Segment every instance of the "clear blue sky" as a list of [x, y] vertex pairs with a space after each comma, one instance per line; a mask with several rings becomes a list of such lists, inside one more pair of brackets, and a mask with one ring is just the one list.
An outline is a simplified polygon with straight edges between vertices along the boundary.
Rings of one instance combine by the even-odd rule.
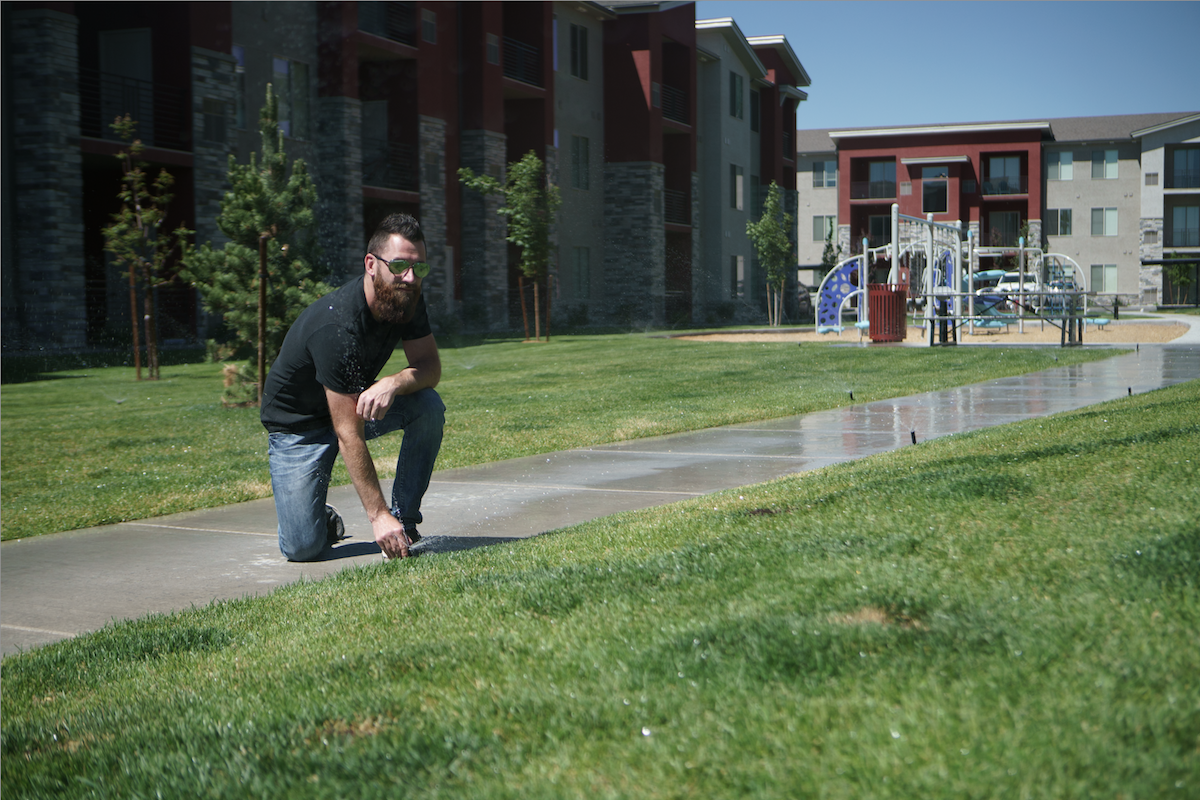
[[810, 76], [809, 99], [799, 107], [798, 128], [809, 129], [1200, 111], [1200, 2], [802, 2], [798, 0], [698, 0], [696, 19], [733, 17], [745, 36], [784, 34]]

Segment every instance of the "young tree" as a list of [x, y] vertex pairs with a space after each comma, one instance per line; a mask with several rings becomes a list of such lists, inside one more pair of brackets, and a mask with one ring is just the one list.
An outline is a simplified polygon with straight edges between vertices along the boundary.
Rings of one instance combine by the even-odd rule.
[[773, 180], [769, 186], [761, 218], [756, 222], [747, 223], [747, 234], [756, 252], [759, 263], [765, 268], [768, 293], [768, 321], [771, 326], [781, 325], [783, 291], [789, 269], [794, 269], [796, 264], [788, 232], [795, 223], [792, 215], [784, 213], [782, 207], [782, 190]]
[[143, 319], [147, 351], [148, 380], [160, 378], [156, 311], [154, 301], [155, 289], [172, 281], [166, 273], [167, 262], [177, 247], [185, 253], [188, 238], [193, 232], [182, 225], [169, 234], [160, 231], [172, 196], [173, 177], [162, 168], [153, 184], [148, 184], [144, 163], [138, 159], [144, 148], [142, 142], [134, 137], [137, 123], [127, 115], [115, 119], [111, 126], [128, 147], [117, 156], [125, 169], [119, 198], [123, 204], [110, 225], [104, 227], [105, 249], [113, 255], [115, 262], [125, 268], [130, 287], [130, 304], [134, 359], [137, 381], [142, 379], [137, 303], [139, 283], [143, 299]]
[[842, 259], [843, 250], [840, 242], [835, 246], [833, 241], [834, 233], [834, 228], [833, 219], [829, 217], [828, 221], [824, 247], [820, 265], [824, 275], [835, 268]]
[[[260, 113], [261, 165], [253, 152], [247, 165], [239, 165], [231, 154], [227, 174], [231, 187], [223, 199], [217, 225], [230, 241], [217, 250], [209, 243], [187, 254], [181, 274], [201, 292], [206, 310], [223, 316], [226, 325], [234, 334], [237, 352], [259, 349], [257, 376], [250, 378], [251, 370], [238, 370], [236, 380], [226, 382], [225, 401], [232, 404], [252, 403], [265, 375], [265, 365], [274, 359], [291, 324], [308, 305], [333, 289], [326, 282], [314, 279], [316, 259], [319, 254], [313, 209], [318, 195], [303, 159], [294, 160], [289, 178], [283, 134], [278, 125], [278, 100], [268, 83], [265, 103]], [[265, 330], [260, 342], [260, 305], [265, 311]], [[267, 279], [260, 284], [260, 273], [264, 271]], [[265, 269], [259, 258], [265, 250]], [[260, 287], [265, 301], [260, 304]]]
[[[542, 162], [532, 150], [519, 161], [508, 164], [507, 181], [503, 184], [490, 176], [477, 174], [469, 168], [459, 168], [459, 181], [469, 188], [484, 194], [504, 194], [504, 204], [497, 212], [508, 219], [507, 241], [521, 248], [519, 287], [524, 311], [524, 278], [533, 280], [535, 327], [535, 339], [541, 339], [540, 323], [539, 282], [546, 282], [551, 255], [550, 233], [560, 202], [558, 187], [548, 182]], [[547, 342], [549, 339], [549, 311], [547, 310]], [[525, 337], [529, 338], [528, 322], [526, 318], [525, 323]], [[550, 296], [547, 285], [547, 305]]]
[[1188, 258], [1188, 254], [1176, 253], [1166, 257], [1174, 263], [1167, 263], [1163, 265], [1163, 273], [1167, 276], [1175, 290], [1173, 299], [1164, 295], [1165, 303], [1181, 304], [1185, 302], [1189, 291], [1189, 287], [1194, 280], [1196, 265], [1194, 261], [1183, 261], [1178, 259]]

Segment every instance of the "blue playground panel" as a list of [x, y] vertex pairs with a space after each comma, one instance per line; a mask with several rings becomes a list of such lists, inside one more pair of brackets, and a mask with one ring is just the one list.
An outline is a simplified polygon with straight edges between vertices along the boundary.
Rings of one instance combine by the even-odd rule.
[[840, 265], [826, 280], [818, 297], [817, 318], [818, 327], [841, 330], [840, 310], [843, 300], [859, 288], [852, 283], [852, 277], [858, 272], [860, 259], [852, 259]]

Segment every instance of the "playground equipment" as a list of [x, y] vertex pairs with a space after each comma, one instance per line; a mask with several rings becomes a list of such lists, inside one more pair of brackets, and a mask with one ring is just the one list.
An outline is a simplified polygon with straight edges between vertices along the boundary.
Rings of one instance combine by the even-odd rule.
[[[817, 333], [842, 332], [847, 308], [856, 309], [855, 325], [861, 333], [871, 329], [873, 340], [878, 340], [871, 325], [872, 301], [887, 301], [894, 287], [907, 287], [914, 309], [921, 312], [920, 326], [926, 330], [929, 346], [955, 344], [963, 325], [973, 334], [976, 328], [991, 329], [1016, 324], [1023, 334], [1025, 321], [1035, 319], [1061, 328], [1063, 346], [1081, 344], [1088, 297], [1087, 275], [1075, 261], [1064, 254], [1046, 253], [1039, 248], [1025, 246], [1023, 237], [1016, 248], [987, 248], [976, 246], [973, 230], [964, 237], [961, 222], [947, 223], [935, 222], [931, 213], [923, 219], [900, 214], [898, 203], [891, 206], [891, 244], [869, 249], [867, 239], [862, 240], [862, 253], [843, 260], [823, 279], [818, 290]], [[975, 282], [983, 259], [1016, 258], [1016, 292], [996, 292], [992, 280], [977, 292]], [[869, 269], [880, 260], [891, 261], [886, 284], [868, 290]]]

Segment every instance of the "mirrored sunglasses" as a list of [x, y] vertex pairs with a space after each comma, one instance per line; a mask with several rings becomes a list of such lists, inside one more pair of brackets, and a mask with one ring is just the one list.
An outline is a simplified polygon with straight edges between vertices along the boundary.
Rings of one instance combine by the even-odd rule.
[[429, 262], [415, 262], [402, 259], [396, 259], [389, 261], [383, 259], [373, 253], [370, 254], [375, 258], [386, 264], [393, 274], [398, 275], [402, 275], [411, 268], [417, 278], [425, 278], [429, 273], [431, 268]]

